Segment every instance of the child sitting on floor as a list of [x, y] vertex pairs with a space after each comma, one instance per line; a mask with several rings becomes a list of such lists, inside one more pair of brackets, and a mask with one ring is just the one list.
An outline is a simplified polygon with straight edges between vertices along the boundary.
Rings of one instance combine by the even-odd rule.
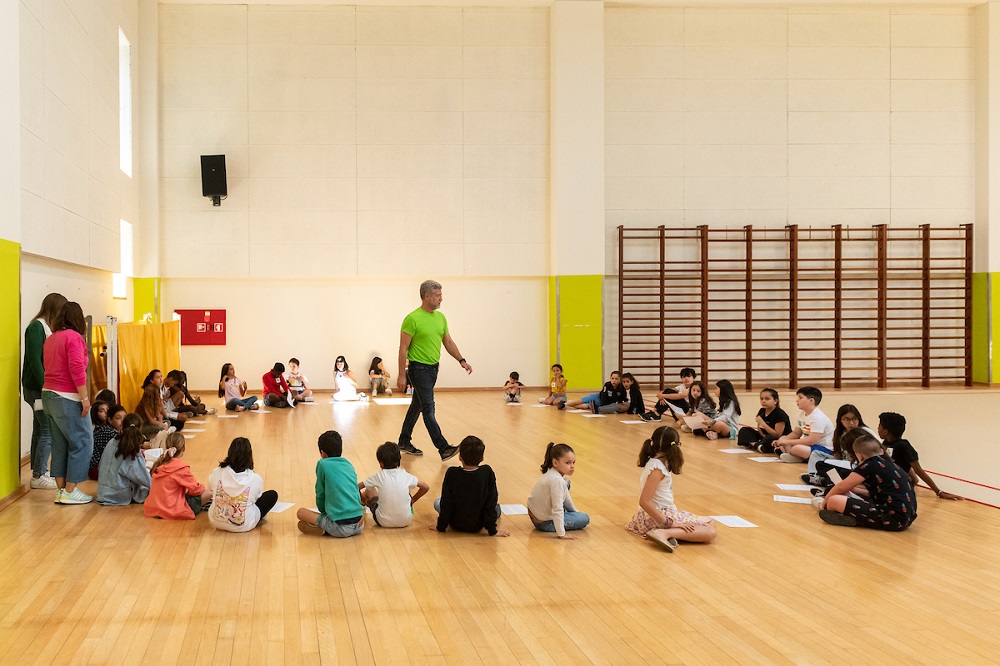
[[[838, 410], [832, 442], [833, 444], [832, 453], [819, 449], [811, 451], [808, 460], [807, 471], [799, 476], [804, 483], [816, 486], [823, 487], [827, 485], [827, 473], [819, 471], [821, 463], [829, 459], [844, 459], [843, 451], [841, 447], [841, 440], [845, 434], [853, 429], [857, 429], [879, 439], [874, 432], [865, 424], [858, 408], [851, 404], [844, 404]], [[829, 469], [824, 466], [824, 470]]]
[[279, 362], [274, 364], [270, 371], [262, 375], [262, 383], [264, 396], [263, 401], [266, 406], [278, 408], [294, 407], [296, 402], [294, 398], [291, 394], [287, 383], [283, 375], [285, 368], [284, 364]]
[[885, 446], [889, 449], [892, 460], [907, 474], [915, 489], [919, 477], [940, 499], [953, 500], [963, 500], [961, 496], [946, 492], [940, 489], [919, 463], [917, 452], [907, 440], [901, 438], [905, 431], [906, 423], [905, 417], [897, 413], [891, 412], [885, 412], [879, 415], [878, 434], [884, 441]]
[[662, 545], [671, 553], [676, 549], [679, 541], [711, 543], [716, 539], [716, 529], [711, 518], [698, 516], [676, 508], [672, 488], [672, 474], [680, 474], [684, 461], [678, 433], [672, 428], [661, 426], [652, 433], [651, 437], [643, 442], [638, 459], [638, 466], [644, 469], [640, 478], [639, 510], [626, 527], [629, 532], [653, 540]]
[[556, 405], [559, 409], [563, 409], [567, 401], [566, 391], [567, 381], [563, 374], [563, 369], [561, 364], [556, 363], [551, 366], [552, 376], [549, 383], [550, 393], [546, 398], [538, 400], [540, 403], [548, 405]]
[[176, 520], [192, 520], [210, 506], [212, 493], [193, 476], [189, 465], [181, 460], [185, 450], [185, 439], [183, 435], [175, 432], [166, 437], [166, 450], [153, 466], [151, 472], [151, 485], [149, 494], [144, 504], [144, 513], [146, 517]]
[[576, 459], [574, 450], [566, 444], [557, 444], [549, 442], [541, 468], [542, 475], [536, 482], [527, 501], [528, 514], [536, 530], [555, 533], [559, 539], [576, 540], [575, 536], [567, 534], [567, 531], [584, 529], [590, 522], [589, 514], [577, 511], [570, 495], [570, 478], [575, 470]]
[[[902, 531], [909, 527], [917, 516], [916, 496], [907, 474], [896, 465], [888, 455], [884, 454], [882, 446], [873, 436], [865, 435], [854, 441], [854, 453], [859, 462], [858, 467], [832, 489], [823, 502], [820, 518], [829, 524], [848, 526], [859, 526], [888, 531]], [[860, 497], [849, 497], [848, 493], [863, 482], [869, 494], [867, 499]]]
[[778, 392], [771, 388], [764, 388], [760, 394], [761, 409], [757, 412], [756, 420], [756, 427], [745, 426], [739, 429], [737, 440], [739, 446], [752, 448], [761, 453], [774, 453], [773, 441], [792, 430], [788, 415], [781, 407]]
[[[377, 525], [381, 527], [394, 528], [406, 527], [412, 522], [413, 504], [429, 491], [427, 484], [400, 467], [401, 461], [401, 451], [395, 442], [386, 442], [376, 449], [376, 458], [380, 466], [381, 470], [359, 484], [361, 501], [369, 508]], [[411, 496], [410, 491], [414, 488], [418, 490]]]
[[502, 387], [504, 392], [503, 395], [505, 402], [511, 403], [509, 402], [519, 403], [521, 400], [521, 390], [524, 384], [519, 381], [519, 373], [515, 371], [516, 372], [511, 372], [508, 379]]
[[724, 379], [717, 382], [715, 386], [715, 393], [718, 400], [718, 413], [714, 416], [709, 416], [701, 412], [696, 413], [703, 418], [702, 429], [709, 440], [716, 440], [720, 437], [732, 440], [736, 439], [739, 427], [738, 422], [741, 411], [738, 399], [730, 381]]
[[371, 397], [375, 398], [380, 390], [386, 396], [392, 396], [392, 391], [389, 382], [391, 375], [384, 367], [382, 357], [374, 356], [370, 365], [369, 375], [371, 392]]
[[246, 532], [254, 529], [278, 501], [278, 493], [273, 490], [263, 491], [263, 478], [254, 471], [253, 453], [250, 441], [244, 437], [237, 437], [231, 443], [226, 457], [210, 475], [208, 485], [209, 490], [212, 494], [212, 504], [209, 514], [209, 521], [217, 529], [232, 532]]
[[509, 531], [498, 529], [497, 523], [501, 516], [495, 475], [490, 465], [483, 465], [485, 446], [481, 439], [471, 435], [464, 438], [459, 445], [460, 467], [452, 467], [447, 470], [442, 485], [442, 495], [434, 503], [434, 508], [439, 514], [436, 524], [428, 528], [444, 533], [450, 526], [453, 530], [470, 533], [478, 533], [484, 528], [490, 536], [509, 537]]
[[314, 402], [315, 400], [313, 393], [308, 385], [308, 380], [306, 376], [301, 373], [299, 360], [293, 357], [289, 360], [287, 381], [290, 391], [291, 396], [298, 402]]
[[641, 419], [648, 421], [660, 421], [663, 414], [669, 410], [671, 415], [675, 421], [679, 420], [675, 411], [670, 409], [670, 405], [682, 412], [687, 410], [688, 393], [696, 378], [696, 373], [691, 367], [685, 367], [680, 372], [681, 383], [671, 389], [664, 388], [662, 392], [657, 394], [657, 402], [653, 409], [642, 414]]
[[124, 417], [121, 434], [109, 441], [103, 450], [99, 468], [97, 503], [104, 505], [127, 505], [133, 503], [144, 503], [149, 494], [152, 480], [142, 452], [145, 439], [140, 430], [141, 421], [137, 415], [130, 414]]
[[246, 396], [247, 390], [247, 383], [236, 376], [235, 367], [232, 363], [225, 363], [222, 367], [218, 391], [218, 397], [224, 398], [227, 411], [241, 412], [249, 409], [254, 410], [260, 409], [256, 396]]
[[105, 448], [110, 441], [121, 434], [122, 422], [125, 416], [125, 409], [120, 405], [112, 405], [98, 400], [91, 408], [91, 417], [93, 425], [93, 451], [89, 466], [88, 477], [92, 480], [98, 480], [101, 457]]
[[319, 514], [307, 508], [301, 508], [297, 511], [298, 529], [305, 534], [321, 536], [325, 534], [339, 538], [344, 538], [360, 535], [364, 527], [364, 512], [361, 502], [356, 472], [352, 464], [342, 457], [343, 447], [342, 437], [338, 432], [330, 430], [323, 433], [318, 440], [318, 446], [321, 457], [316, 466], [316, 504]]
[[834, 425], [818, 406], [822, 399], [822, 393], [817, 387], [805, 386], [797, 390], [796, 397], [796, 404], [800, 411], [797, 418], [797, 424], [790, 433], [777, 439], [774, 444], [776, 452], [780, 451], [780, 460], [789, 463], [806, 463], [813, 449], [832, 454]]
[[[695, 382], [689, 389], [687, 404], [687, 415], [693, 417], [698, 417], [704, 423], [719, 416], [714, 400], [707, 394], [707, 390], [703, 382]], [[705, 436], [707, 431], [699, 427], [693, 428], [686, 423], [680, 427], [683, 432], [692, 433], [696, 435]]]

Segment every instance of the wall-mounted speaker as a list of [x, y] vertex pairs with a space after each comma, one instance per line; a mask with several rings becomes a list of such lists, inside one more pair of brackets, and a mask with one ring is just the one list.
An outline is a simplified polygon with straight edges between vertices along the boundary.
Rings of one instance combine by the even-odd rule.
[[227, 184], [225, 155], [201, 155], [201, 162], [202, 192], [204, 197], [211, 197], [214, 206], [219, 206], [222, 199], [227, 197]]

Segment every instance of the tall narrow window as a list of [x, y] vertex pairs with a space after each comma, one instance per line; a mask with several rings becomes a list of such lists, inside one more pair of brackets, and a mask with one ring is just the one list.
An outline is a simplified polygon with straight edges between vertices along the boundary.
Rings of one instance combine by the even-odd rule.
[[123, 31], [119, 28], [119, 58], [120, 118], [120, 169], [131, 178], [132, 174], [132, 92], [131, 69], [131, 46]]
[[123, 299], [127, 298], [127, 278], [133, 276], [133, 232], [132, 225], [124, 220], [120, 220], [120, 272], [113, 274], [113, 298], [119, 299]]

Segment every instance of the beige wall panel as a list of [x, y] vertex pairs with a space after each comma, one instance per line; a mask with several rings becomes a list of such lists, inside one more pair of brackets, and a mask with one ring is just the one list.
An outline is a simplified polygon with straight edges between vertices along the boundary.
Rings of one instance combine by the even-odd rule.
[[462, 138], [463, 114], [454, 112], [440, 113], [427, 112], [418, 114], [410, 113], [360, 112], [357, 116], [357, 139], [359, 144], [385, 144], [394, 145], [417, 144], [461, 144]]
[[890, 175], [890, 146], [886, 144], [797, 144], [788, 146], [788, 173], [804, 177], [856, 177], [879, 176], [885, 177]]
[[788, 114], [783, 112], [755, 113], [703, 112], [705, 113], [686, 113], [683, 118], [684, 142], [688, 144], [723, 145], [729, 144], [766, 145], [784, 144], [789, 136]]
[[743, 176], [752, 177], [757, 176], [780, 177], [788, 175], [788, 155], [789, 149], [785, 144], [752, 146], [738, 145], [687, 145], [684, 150], [684, 176]]
[[465, 45], [462, 52], [463, 77], [475, 79], [500, 78], [517, 78], [537, 79], [547, 77], [549, 68], [548, 56], [549, 52], [548, 46], [493, 46]]
[[963, 112], [974, 108], [975, 98], [975, 83], [971, 80], [893, 80], [892, 85], [892, 95], [891, 102], [893, 111], [943, 112]]
[[[362, 245], [375, 244], [399, 244], [412, 243], [420, 245], [439, 237], [446, 242], [470, 242], [468, 238], [463, 238], [464, 230], [463, 211], [430, 210], [426, 211], [404, 210], [360, 210], [357, 214], [357, 242]], [[365, 272], [380, 272], [377, 270], [361, 270]]]
[[894, 208], [948, 209], [973, 208], [975, 199], [973, 180], [968, 178], [939, 176], [932, 177], [892, 177], [892, 204]]
[[547, 144], [549, 137], [548, 115], [543, 113], [465, 113], [463, 119], [463, 136], [466, 143], [473, 144]]
[[46, 155], [44, 171], [45, 183], [45, 198], [56, 205], [85, 218], [89, 215], [89, 177], [86, 171], [58, 153], [51, 152]]
[[788, 140], [790, 144], [803, 143], [807, 144], [812, 143], [848, 144], [857, 143], [887, 143], [889, 139], [890, 122], [889, 113], [831, 112], [789, 112]]
[[751, 177], [685, 177], [684, 182], [684, 205], [686, 209], [778, 209], [788, 207], [787, 179], [783, 178]]
[[803, 111], [824, 112], [837, 111], [860, 112], [890, 111], [890, 82], [886, 80], [792, 80], [787, 82], [788, 88], [788, 107], [790, 111]]
[[165, 242], [182, 244], [198, 242], [210, 245], [223, 245], [230, 242], [236, 245], [246, 245], [249, 241], [249, 212], [244, 211], [214, 208], [200, 211], [167, 211], [161, 214], [161, 228]]
[[787, 224], [795, 224], [805, 228], [807, 233], [810, 226], [842, 224], [840, 225], [864, 227], [893, 222], [888, 208], [847, 208], [819, 209], [813, 208], [801, 209], [789, 208]]
[[353, 245], [359, 240], [359, 228], [358, 213], [354, 211], [267, 211], [256, 210], [249, 213], [249, 241], [252, 245], [287, 244], [306, 244], [314, 242], [321, 245]]
[[684, 77], [685, 49], [681, 46], [651, 46], [629, 45], [613, 45], [606, 42], [605, 51], [605, 74], [607, 79], [679, 79]]
[[159, 16], [160, 44], [195, 44], [213, 43], [218, 44], [246, 44], [248, 29], [247, 7], [243, 5], [232, 6], [210, 5], [189, 6], [163, 4], [160, 8]]
[[[727, 210], [723, 209], [705, 210], [687, 210], [684, 214], [683, 225], [696, 226], [704, 225], [734, 227], [734, 238], [736, 237], [735, 230], [747, 225], [770, 228], [777, 227], [784, 227], [787, 223], [787, 212], [785, 208], [770, 210], [748, 209]], [[678, 224], [676, 223], [666, 222], [666, 224]]]
[[[465, 242], [471, 244], [487, 244], [495, 242], [516, 242], [534, 245], [545, 244], [549, 241], [548, 210], [536, 211], [465, 211], [463, 225]], [[509, 259], [516, 260], [517, 256]]]
[[466, 112], [547, 112], [549, 108], [549, 84], [547, 79], [513, 79], [509, 80], [493, 79], [464, 79], [462, 83], [462, 91], [463, 107]]
[[465, 8], [463, 12], [463, 39], [466, 44], [513, 46], [547, 46], [549, 42], [549, 17], [547, 8], [528, 9], [476, 8]]
[[605, 108], [607, 112], [623, 112], [627, 113], [642, 112], [683, 112], [688, 101], [687, 92], [688, 82], [680, 79], [607, 79], [605, 90]]
[[81, 113], [87, 108], [89, 88], [88, 83], [81, 69], [74, 62], [68, 52], [57, 44], [51, 39], [45, 39], [43, 82], [45, 88], [69, 108], [77, 110]]
[[891, 45], [895, 47], [966, 47], [974, 41], [974, 21], [971, 13], [965, 12], [950, 15], [938, 12], [922, 14], [918, 13], [910, 14], [900, 7], [892, 17]]
[[269, 111], [252, 111], [247, 114], [249, 127], [249, 144], [352, 144], [356, 143], [358, 120], [355, 113], [343, 112], [320, 112], [298, 111], [279, 112]]
[[684, 46], [684, 9], [668, 8], [652, 10], [610, 8], [605, 11], [605, 44], [617, 45]]
[[684, 179], [675, 177], [638, 177], [633, 176], [624, 178], [606, 177], [607, 186], [606, 199], [607, 209], [668, 209], [685, 207], [684, 186]]
[[99, 225], [91, 224], [89, 228], [89, 240], [88, 245], [90, 253], [87, 263], [90, 267], [110, 272], [119, 272], [121, 265], [120, 240], [119, 230], [113, 231]]
[[667, 113], [624, 113], [606, 112], [605, 117], [605, 141], [607, 145], [683, 144], [685, 136], [685, 114], [677, 112]]
[[466, 210], [501, 210], [508, 211], [531, 210], [548, 210], [548, 178], [467, 178], [463, 180], [464, 190], [464, 205]]
[[88, 218], [91, 222], [108, 230], [114, 231], [116, 235], [120, 232], [121, 208], [121, 195], [116, 191], [104, 185], [97, 180], [91, 177], [88, 182], [89, 213]]
[[249, 96], [249, 108], [255, 111], [301, 111], [354, 112], [358, 105], [356, 85], [352, 79], [328, 78], [255, 78], [248, 80]]
[[549, 268], [548, 243], [535, 244], [513, 243], [508, 244], [494, 241], [486, 244], [465, 243], [465, 265], [474, 266], [478, 274], [485, 276], [507, 277], [511, 276], [548, 276]]
[[327, 245], [297, 241], [287, 245], [251, 245], [249, 249], [250, 255], [250, 272], [255, 278], [338, 277], [355, 277], [358, 273], [358, 265], [355, 245]]
[[463, 207], [461, 178], [357, 178], [357, 210], [424, 211], [460, 211]]
[[460, 178], [463, 174], [463, 149], [462, 145], [419, 144], [363, 145], [357, 147], [357, 174], [359, 178], [388, 177], [411, 178]]
[[359, 79], [381, 78], [386, 79], [397, 79], [408, 78], [413, 79], [462, 78], [462, 69], [463, 51], [461, 46], [407, 46], [357, 45], [357, 67], [356, 74]]
[[888, 177], [789, 177], [788, 182], [788, 205], [790, 209], [890, 208], [890, 183]]
[[45, 90], [43, 98], [44, 135], [48, 144], [59, 154], [73, 165], [86, 169], [88, 165], [88, 140], [87, 125], [85, 120], [72, 111], [57, 98], [49, 92]]
[[249, 172], [255, 178], [279, 177], [338, 177], [349, 178], [354, 177], [357, 171], [357, 148], [352, 145], [341, 144], [329, 145], [292, 145], [258, 144], [249, 146]]
[[713, 11], [687, 10], [684, 16], [684, 46], [756, 46], [760, 47], [787, 46], [789, 33], [788, 18], [784, 11], [765, 11], [730, 12], [726, 10]]
[[364, 79], [357, 82], [357, 108], [366, 112], [459, 112], [463, 110], [463, 81], [456, 79], [397, 79]]
[[[175, 241], [169, 237], [161, 240], [161, 269], [167, 276], [229, 279], [249, 277], [249, 248], [244, 244], [237, 244], [230, 242], [220, 245], [210, 245], [184, 240]], [[233, 294], [239, 294], [241, 290], [233, 290], [226, 301], [221, 302], [220, 305], [231, 305], [244, 299], [233, 298]], [[240, 287], [245, 290], [253, 285], [244, 281]], [[161, 307], [163, 313], [170, 313], [173, 308]], [[203, 305], [196, 305], [192, 302], [192, 307], [206, 307]], [[204, 287], [211, 283], [202, 283]]]
[[320, 9], [306, 7], [286, 8], [288, 7], [255, 5], [249, 8], [248, 27], [250, 43], [257, 44], [286, 45], [290, 44], [309, 45], [350, 45], [355, 43], [355, 8], [351, 6], [342, 7], [334, 6], [327, 6]]
[[890, 16], [884, 12], [861, 12], [840, 14], [828, 13], [817, 14], [801, 13], [793, 13], [788, 16], [788, 46], [810, 47], [831, 46], [866, 47], [875, 47], [888, 46], [890, 37]]
[[358, 7], [356, 13], [356, 34], [358, 44], [401, 45], [456, 45], [462, 43], [462, 9], [457, 7], [423, 7], [417, 8], [383, 7]]
[[462, 157], [464, 176], [471, 178], [510, 178], [514, 177], [547, 178], [549, 170], [549, 155], [548, 146], [543, 144], [529, 145], [467, 145], [463, 147]]
[[160, 77], [160, 90], [161, 110], [189, 110], [194, 109], [240, 111], [246, 111], [248, 104], [248, 82], [246, 78], [202, 78], [190, 76], [182, 77]]
[[44, 196], [45, 186], [45, 164], [47, 153], [52, 150], [42, 140], [22, 126], [20, 133], [21, 148], [22, 156], [20, 164], [20, 185], [22, 190], [40, 196]]
[[974, 53], [972, 48], [912, 48], [894, 47], [891, 53], [892, 75], [893, 79], [972, 79], [975, 73], [974, 62]]
[[[201, 177], [189, 178], [160, 178], [160, 209], [164, 211], [182, 211], [203, 210], [213, 208], [211, 199], [202, 196]], [[228, 180], [228, 197], [223, 205], [229, 210], [248, 210], [248, 180], [240, 178]]]
[[682, 146], [646, 145], [635, 144], [627, 145], [609, 145], [605, 149], [605, 168], [607, 177], [636, 176], [654, 175], [658, 176], [681, 177], [685, 171], [685, 154]]
[[778, 79], [783, 81], [788, 77], [789, 57], [789, 49], [783, 46], [776, 47], [728, 46], [698, 47], [690, 46], [684, 49], [683, 71], [686, 78], [695, 79], [749, 80], [764, 79]]
[[161, 129], [163, 136], [183, 138], [184, 143], [195, 144], [237, 144], [246, 140], [248, 134], [247, 115], [245, 111], [183, 110], [163, 110], [161, 114]]
[[892, 144], [906, 143], [913, 144], [938, 143], [969, 144], [974, 143], [974, 113], [970, 110], [969, 112], [947, 113], [917, 113], [901, 112], [892, 114]]
[[249, 210], [289, 211], [304, 210], [333, 210], [344, 211], [355, 210], [357, 203], [356, 179], [352, 178], [250, 178], [249, 183]]
[[893, 176], [949, 176], [973, 179], [975, 175], [975, 152], [972, 144], [921, 145], [917, 144], [898, 144], [891, 147], [892, 172]]
[[164, 77], [189, 77], [223, 79], [238, 78], [246, 78], [248, 52], [246, 44], [219, 44], [211, 43], [189, 44], [166, 44], [160, 44], [159, 55], [159, 76]]
[[355, 48], [347, 45], [319, 45], [309, 44], [275, 45], [252, 44], [249, 48], [248, 59], [241, 63], [244, 74], [254, 78], [299, 78], [306, 72], [309, 78], [354, 78], [357, 65]]
[[765, 80], [752, 81], [732, 80], [688, 80], [684, 81], [684, 111], [741, 111], [755, 113], [768, 113], [785, 111], [788, 107], [787, 83], [783, 81]]
[[[462, 276], [465, 272], [463, 243], [433, 242], [423, 244], [411, 243], [361, 244], [357, 245], [358, 266], [365, 274], [383, 277], [400, 276], [419, 276], [418, 280], [427, 279], [422, 276], [453, 277]], [[419, 284], [419, 280], [414, 287], [414, 294]], [[413, 306], [419, 306], [419, 300]]]
[[914, 226], [924, 224], [954, 226], [964, 224], [975, 224], [975, 208], [953, 209], [903, 209], [894, 209], [891, 213], [891, 223], [902, 226]]

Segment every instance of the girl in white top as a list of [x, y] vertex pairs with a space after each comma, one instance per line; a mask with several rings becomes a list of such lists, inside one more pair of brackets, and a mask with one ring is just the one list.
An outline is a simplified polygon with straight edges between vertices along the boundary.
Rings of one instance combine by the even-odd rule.
[[217, 529], [233, 532], [245, 532], [253, 530], [274, 506], [279, 498], [275, 490], [263, 491], [263, 478], [253, 471], [253, 460], [252, 449], [249, 439], [239, 436], [231, 442], [227, 456], [210, 475], [207, 488], [212, 494], [212, 502], [209, 512], [210, 523]]
[[537, 530], [556, 533], [559, 539], [577, 539], [565, 532], [583, 529], [589, 524], [589, 516], [585, 513], [577, 511], [570, 496], [570, 478], [575, 470], [575, 454], [572, 448], [565, 444], [555, 444], [550, 442], [546, 449], [545, 458], [541, 467], [542, 476], [537, 480], [527, 501], [529, 516]]
[[334, 373], [336, 385], [333, 396], [335, 401], [355, 401], [364, 398], [366, 394], [357, 392], [357, 382], [352, 371], [350, 370], [348, 365], [344, 356], [337, 356], [335, 362], [335, 368]]
[[643, 468], [640, 480], [639, 510], [626, 527], [629, 532], [658, 542], [671, 552], [676, 549], [679, 540], [684, 541], [710, 543], [716, 539], [716, 529], [712, 518], [699, 516], [676, 508], [672, 490], [672, 474], [680, 474], [684, 462], [678, 434], [673, 428], [662, 426], [655, 430], [650, 438], [644, 441], [638, 459], [638, 466]]
[[259, 409], [256, 396], [246, 396], [247, 390], [247, 383], [236, 376], [234, 364], [225, 363], [222, 367], [218, 393], [219, 398], [224, 398], [226, 409], [230, 411], [242, 412], [249, 409], [254, 410]]

